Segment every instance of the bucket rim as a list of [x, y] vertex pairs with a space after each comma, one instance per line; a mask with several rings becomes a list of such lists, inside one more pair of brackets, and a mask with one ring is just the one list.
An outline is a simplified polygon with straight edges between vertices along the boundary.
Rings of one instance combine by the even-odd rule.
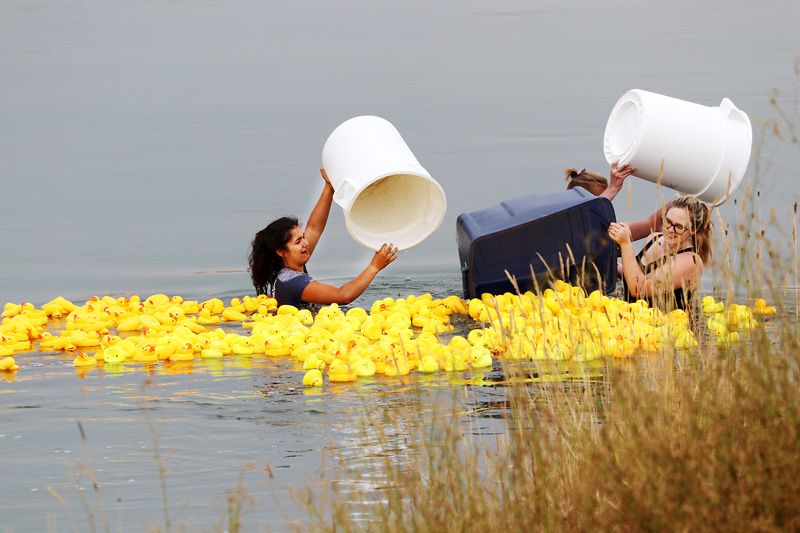
[[398, 171], [382, 173], [361, 184], [357, 187], [353, 187], [352, 183], [349, 178], [344, 178], [341, 182], [340, 186], [350, 187], [354, 191], [348, 202], [342, 202], [343, 198], [338, 198], [334, 194], [334, 201], [347, 213], [352, 207], [354, 201], [365, 189], [377, 182], [388, 177], [398, 175], [409, 175], [422, 178], [434, 184], [442, 196], [445, 196], [444, 190], [438, 182], [423, 168], [419, 167], [420, 171], [416, 170]]
[[438, 190], [441, 200], [441, 208], [438, 218], [435, 223], [431, 224], [426, 232], [414, 242], [410, 244], [400, 243], [392, 243], [398, 247], [398, 251], [404, 251], [412, 248], [420, 244], [426, 240], [438, 230], [444, 220], [447, 210], [447, 199], [444, 190], [438, 182], [430, 176], [412, 172], [406, 172], [402, 173], [393, 172], [376, 178], [358, 189], [351, 199], [350, 203], [346, 208], [342, 205], [346, 228], [352, 239], [362, 246], [374, 251], [378, 251], [383, 242], [376, 245], [370, 244], [361, 239], [359, 235], [360, 228], [351, 221], [350, 212], [354, 201], [362, 191], [369, 186], [384, 178], [395, 175], [411, 175], [424, 179], [434, 186], [434, 190]]
[[[630, 162], [636, 154], [639, 145], [638, 141], [641, 135], [642, 128], [642, 124], [644, 120], [644, 106], [642, 93], [646, 94], [649, 92], [639, 89], [631, 89], [622, 95], [616, 102], [609, 115], [604, 133], [603, 144], [604, 154], [608, 164], [618, 161], [622, 164]], [[619, 113], [622, 107], [628, 103], [632, 103], [636, 106], [637, 112], [637, 126], [635, 134], [622, 153], [617, 155], [612, 153], [610, 146], [611, 127], [614, 120]]]

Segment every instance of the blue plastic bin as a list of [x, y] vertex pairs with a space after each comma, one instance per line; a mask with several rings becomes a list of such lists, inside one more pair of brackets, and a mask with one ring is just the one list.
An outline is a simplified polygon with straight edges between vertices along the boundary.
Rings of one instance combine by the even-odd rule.
[[478, 297], [483, 293], [501, 294], [507, 292], [517, 293], [505, 271], [514, 276], [521, 292], [546, 288], [557, 278], [582, 286], [589, 292], [599, 289], [606, 294], [614, 293], [617, 283], [617, 267], [618, 247], [608, 236], [607, 229], [611, 221], [617, 220], [610, 200], [595, 196], [580, 187], [571, 190], [545, 195], [531, 195], [503, 202], [498, 206], [459, 215], [457, 222], [457, 242], [461, 266], [464, 295], [466, 299]]

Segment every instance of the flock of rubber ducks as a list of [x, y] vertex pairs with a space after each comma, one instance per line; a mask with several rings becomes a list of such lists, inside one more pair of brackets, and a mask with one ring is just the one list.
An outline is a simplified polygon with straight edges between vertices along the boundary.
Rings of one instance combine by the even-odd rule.
[[[4, 305], [0, 327], [0, 371], [12, 372], [20, 370], [12, 356], [36, 350], [70, 354], [76, 367], [224, 359], [228, 357], [287, 357], [303, 367], [303, 386], [320, 386], [327, 382], [346, 382], [377, 375], [392, 377], [418, 372], [426, 373], [492, 369], [498, 357], [513, 360], [563, 360], [588, 361], [605, 357], [620, 358], [659, 352], [668, 346], [686, 350], [698, 345], [686, 313], [680, 310], [664, 313], [642, 302], [628, 303], [558, 281], [542, 293], [488, 295], [467, 301], [454, 296], [435, 300], [430, 294], [375, 301], [369, 310], [357, 307], [344, 310], [335, 304], [321, 308], [314, 316], [310, 311], [286, 305], [278, 307], [276, 300], [267, 296], [235, 298], [227, 305], [217, 297], [201, 302], [158, 294], [142, 300], [136, 294], [126, 298], [94, 297], [80, 306], [60, 297], [37, 308], [29, 303]], [[755, 317], [777, 312], [763, 300], [756, 300], [754, 308], [733, 304], [726, 306], [709, 296], [703, 299], [703, 314], [708, 317], [708, 328], [721, 346], [739, 342], [739, 332], [759, 326]], [[470, 315], [476, 326], [465, 335], [452, 335], [451, 315]], [[242, 334], [221, 328], [226, 323], [251, 333]]]

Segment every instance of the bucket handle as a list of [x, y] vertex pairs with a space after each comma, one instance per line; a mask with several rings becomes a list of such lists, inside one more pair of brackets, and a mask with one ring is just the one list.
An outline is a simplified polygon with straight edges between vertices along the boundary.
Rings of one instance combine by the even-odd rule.
[[334, 193], [333, 199], [338, 204], [345, 209], [349, 209], [349, 206], [344, 204], [344, 198], [346, 194], [350, 194], [354, 193], [356, 189], [352, 186], [350, 182], [345, 178], [339, 185], [336, 189]]
[[721, 102], [719, 107], [725, 116], [727, 118], [744, 124], [748, 124], [749, 122], [743, 112], [738, 109], [728, 98], [724, 98]]

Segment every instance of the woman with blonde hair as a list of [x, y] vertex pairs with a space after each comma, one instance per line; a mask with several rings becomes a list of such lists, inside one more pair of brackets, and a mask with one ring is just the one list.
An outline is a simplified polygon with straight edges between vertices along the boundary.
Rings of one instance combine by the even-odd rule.
[[639, 254], [634, 256], [630, 227], [626, 224], [610, 223], [609, 236], [620, 245], [622, 262], [621, 267], [625, 297], [628, 301], [645, 300], [663, 310], [685, 309], [689, 306], [694, 294], [699, 288], [704, 265], [711, 260], [711, 241], [713, 224], [709, 207], [698, 199], [690, 196], [679, 196], [671, 201], [665, 208], [662, 219], [663, 233], [652, 233]]

